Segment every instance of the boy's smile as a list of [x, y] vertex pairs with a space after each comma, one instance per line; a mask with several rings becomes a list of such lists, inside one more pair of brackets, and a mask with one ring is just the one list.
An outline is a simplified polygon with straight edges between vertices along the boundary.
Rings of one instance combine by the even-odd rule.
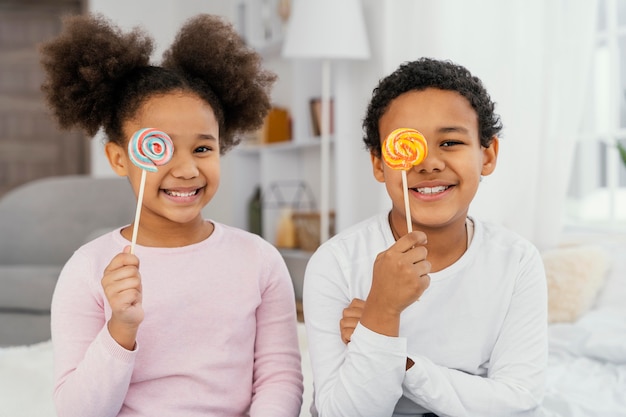
[[[401, 127], [417, 129], [424, 135], [428, 143], [429, 154], [421, 163], [407, 171], [408, 188], [412, 220], [416, 229], [427, 231], [444, 227], [454, 224], [464, 224], [470, 204], [475, 195], [482, 175], [488, 175], [494, 170], [497, 154], [497, 138], [489, 148], [481, 147], [479, 134], [477, 114], [466, 98], [454, 91], [428, 88], [424, 90], [405, 92], [392, 101], [380, 120], [379, 125], [380, 137], [384, 139], [392, 131]], [[395, 226], [405, 234], [403, 192], [400, 171], [391, 169], [379, 157], [371, 156], [376, 180], [385, 183], [389, 195], [393, 203], [391, 217]]]

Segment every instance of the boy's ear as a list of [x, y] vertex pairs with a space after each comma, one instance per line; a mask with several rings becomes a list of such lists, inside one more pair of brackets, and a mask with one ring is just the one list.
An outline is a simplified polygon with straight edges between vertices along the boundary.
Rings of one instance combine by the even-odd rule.
[[105, 145], [105, 153], [110, 165], [115, 173], [120, 176], [128, 176], [128, 170], [126, 165], [128, 162], [125, 152], [123, 148], [117, 144], [113, 142], [107, 142]]
[[385, 181], [384, 172], [384, 163], [381, 157], [375, 155], [374, 152], [370, 152], [371, 161], [373, 170], [373, 173], [376, 180], [382, 183], [386, 182]]
[[499, 139], [494, 136], [491, 143], [488, 148], [483, 148], [483, 161], [481, 173], [482, 176], [486, 176], [491, 174], [495, 170], [499, 148]]

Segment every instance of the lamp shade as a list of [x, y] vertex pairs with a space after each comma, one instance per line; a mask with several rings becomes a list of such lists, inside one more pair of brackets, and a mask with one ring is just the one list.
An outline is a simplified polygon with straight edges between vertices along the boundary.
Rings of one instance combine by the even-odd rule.
[[362, 8], [360, 0], [292, 0], [291, 12], [282, 51], [283, 56], [289, 58], [337, 59], [369, 59], [369, 48]]

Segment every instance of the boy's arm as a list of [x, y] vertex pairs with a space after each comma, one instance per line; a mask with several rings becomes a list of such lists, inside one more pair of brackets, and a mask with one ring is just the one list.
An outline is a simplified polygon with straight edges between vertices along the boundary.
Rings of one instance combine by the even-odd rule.
[[347, 281], [338, 261], [328, 247], [321, 247], [312, 257], [307, 266], [304, 283], [303, 298], [305, 322], [314, 381], [315, 405], [320, 416], [391, 416], [398, 400], [401, 396], [406, 363], [406, 342], [405, 338], [389, 337], [371, 331], [359, 324], [351, 337], [351, 341], [347, 346], [342, 342], [339, 322], [343, 310], [352, 300]]
[[459, 371], [442, 367], [423, 357], [412, 357], [415, 363], [407, 372], [403, 387], [405, 396], [427, 409], [440, 416], [473, 416], [494, 417], [506, 415], [532, 416], [542, 401], [544, 393], [545, 368], [547, 363], [547, 293], [543, 265], [538, 253], [535, 253], [526, 260], [519, 273], [513, 295], [497, 341], [491, 354], [486, 377], [472, 375]]

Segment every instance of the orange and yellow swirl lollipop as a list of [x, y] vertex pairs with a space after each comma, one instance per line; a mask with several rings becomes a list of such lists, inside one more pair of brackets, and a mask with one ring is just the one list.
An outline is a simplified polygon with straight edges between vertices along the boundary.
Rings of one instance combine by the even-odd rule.
[[404, 192], [404, 196], [405, 212], [408, 232], [412, 232], [412, 223], [410, 213], [407, 179], [406, 171], [412, 167], [421, 163], [428, 154], [427, 143], [425, 138], [418, 130], [407, 128], [400, 128], [391, 132], [385, 139], [382, 146], [382, 156], [384, 161], [391, 169], [402, 170], [402, 180]]
[[382, 149], [382, 153], [384, 160], [388, 166], [394, 169], [409, 170], [412, 166], [419, 165], [427, 155], [427, 142], [423, 135], [418, 130], [407, 128], [399, 128], [390, 133], [384, 141]]

